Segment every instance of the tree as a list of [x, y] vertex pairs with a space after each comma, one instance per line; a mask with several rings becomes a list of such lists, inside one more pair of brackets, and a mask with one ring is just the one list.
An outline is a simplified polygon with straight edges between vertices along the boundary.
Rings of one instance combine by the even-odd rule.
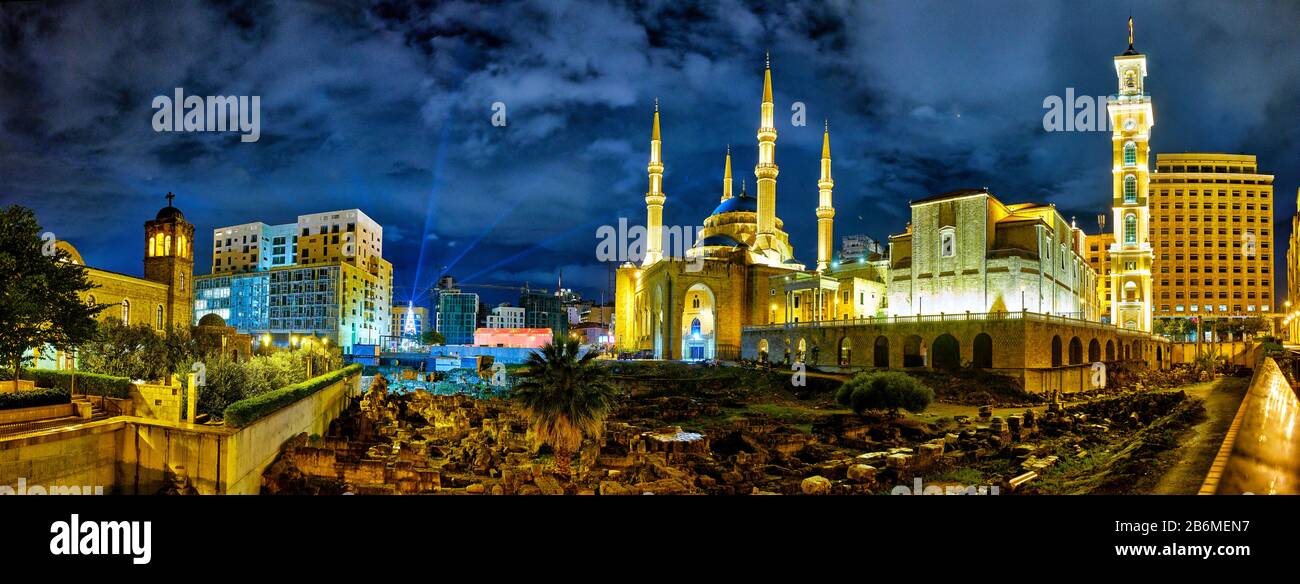
[[836, 400], [842, 405], [851, 406], [854, 412], [860, 414], [867, 410], [887, 410], [895, 414], [900, 408], [916, 413], [923, 412], [934, 399], [934, 391], [913, 377], [898, 371], [859, 373], [837, 391]]
[[570, 461], [572, 454], [580, 448], [584, 436], [598, 436], [605, 418], [615, 405], [616, 391], [610, 382], [608, 372], [596, 364], [597, 352], [590, 351], [580, 356], [580, 343], [574, 339], [556, 339], [555, 341], [530, 354], [513, 395], [540, 440], [551, 445], [554, 451], [559, 474], [565, 477], [571, 476]]
[[89, 305], [79, 297], [96, 286], [89, 281], [84, 267], [71, 261], [67, 252], [42, 239], [40, 226], [30, 209], [15, 205], [0, 211], [0, 289], [0, 361], [9, 366], [16, 389], [23, 365], [30, 363], [32, 358], [24, 354], [29, 350], [49, 346], [62, 351], [71, 350], [94, 335], [96, 328], [94, 317], [108, 305]]
[[431, 330], [423, 333], [420, 340], [423, 345], [440, 345], [445, 344], [445, 337], [440, 332]]
[[159, 380], [174, 372], [184, 358], [185, 350], [183, 346], [169, 347], [166, 338], [146, 324], [129, 325], [112, 316], [99, 324], [96, 334], [82, 344], [79, 353], [80, 366], [86, 371], [135, 379], [150, 380]]

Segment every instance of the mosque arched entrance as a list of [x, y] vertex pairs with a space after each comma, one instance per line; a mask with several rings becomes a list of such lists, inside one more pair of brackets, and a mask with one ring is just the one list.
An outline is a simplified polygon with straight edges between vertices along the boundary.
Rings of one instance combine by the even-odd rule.
[[683, 360], [695, 360], [714, 359], [716, 355], [716, 299], [712, 290], [706, 284], [696, 283], [686, 290], [684, 301], [684, 307], [681, 320], [682, 326], [681, 337], [682, 348], [681, 352]]

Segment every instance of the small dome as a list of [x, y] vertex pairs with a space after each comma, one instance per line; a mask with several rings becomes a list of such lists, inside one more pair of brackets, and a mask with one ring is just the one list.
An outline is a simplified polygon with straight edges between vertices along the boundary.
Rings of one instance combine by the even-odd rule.
[[712, 215], [717, 215], [725, 213], [740, 212], [757, 213], [757, 202], [756, 198], [743, 193], [739, 196], [736, 196], [724, 201], [715, 208]]
[[226, 323], [222, 317], [215, 313], [208, 313], [199, 320], [198, 326], [203, 327], [225, 327]]
[[156, 216], [156, 221], [179, 220], [185, 220], [183, 213], [176, 207], [169, 206], [160, 209]]
[[175, 197], [174, 193], [168, 192], [165, 198], [169, 201], [167, 206], [159, 210], [156, 216], [156, 221], [171, 221], [175, 220], [184, 221], [184, 216], [182, 212], [173, 206], [173, 201]]
[[737, 247], [745, 245], [730, 236], [723, 234], [716, 234], [702, 239], [697, 243], [697, 247], [717, 246], [730, 247]]

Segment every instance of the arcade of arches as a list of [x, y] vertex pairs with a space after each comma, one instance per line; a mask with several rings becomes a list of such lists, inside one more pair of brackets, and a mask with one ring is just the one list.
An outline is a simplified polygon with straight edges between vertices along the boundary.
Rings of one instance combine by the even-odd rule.
[[1168, 368], [1168, 342], [1144, 333], [1089, 323], [1025, 319], [913, 322], [858, 323], [835, 326], [782, 325], [746, 327], [742, 334], [742, 358], [781, 363], [799, 361], [818, 366], [854, 370], [873, 368], [907, 368], [926, 367], [944, 369], [972, 366], [1021, 377], [1030, 391], [1058, 388], [1069, 390], [1084, 383], [1092, 362], [1138, 361], [1149, 367]]

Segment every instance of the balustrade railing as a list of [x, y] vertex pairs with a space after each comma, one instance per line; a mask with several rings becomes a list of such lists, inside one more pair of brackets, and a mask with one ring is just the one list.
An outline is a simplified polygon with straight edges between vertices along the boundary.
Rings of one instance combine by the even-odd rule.
[[945, 313], [922, 315], [900, 315], [884, 317], [870, 317], [834, 320], [830, 319], [784, 323], [744, 326], [743, 330], [761, 331], [766, 330], [781, 330], [803, 328], [822, 328], [852, 326], [884, 325], [927, 322], [995, 321], [1016, 320], [1023, 320], [1041, 322], [1053, 322], [1103, 328], [1119, 328], [1099, 322], [1082, 318], [1082, 313], [1077, 312], [1052, 314], [1022, 311], [1018, 312]]

